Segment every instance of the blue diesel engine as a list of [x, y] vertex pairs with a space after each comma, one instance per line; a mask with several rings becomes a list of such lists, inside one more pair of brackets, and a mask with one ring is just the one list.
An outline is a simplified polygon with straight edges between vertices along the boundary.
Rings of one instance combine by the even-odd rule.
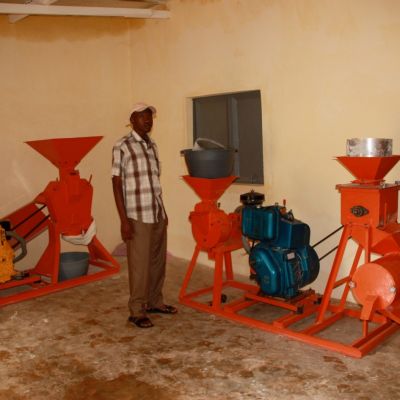
[[249, 262], [255, 278], [260, 287], [261, 291], [265, 295], [289, 299], [298, 295], [301, 288], [311, 283], [317, 278], [319, 271], [319, 260], [315, 251], [310, 245], [310, 227], [301, 221], [295, 219], [291, 211], [287, 212], [286, 207], [277, 205], [263, 207], [264, 195], [253, 191], [239, 196], [243, 205], [242, 212], [242, 233], [244, 237], [256, 243], [253, 247], [246, 246], [249, 254]]

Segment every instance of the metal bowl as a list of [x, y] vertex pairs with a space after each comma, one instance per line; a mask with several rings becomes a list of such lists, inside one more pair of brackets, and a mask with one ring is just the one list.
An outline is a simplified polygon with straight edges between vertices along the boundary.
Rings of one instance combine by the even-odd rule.
[[196, 150], [190, 149], [182, 150], [181, 153], [184, 157], [188, 170], [190, 176], [204, 178], [212, 179], [226, 177], [230, 176], [232, 174], [234, 161], [234, 149], [225, 149], [217, 148], [213, 149]]
[[384, 157], [392, 155], [392, 139], [376, 138], [353, 138], [347, 140], [346, 145], [346, 155], [354, 157]]

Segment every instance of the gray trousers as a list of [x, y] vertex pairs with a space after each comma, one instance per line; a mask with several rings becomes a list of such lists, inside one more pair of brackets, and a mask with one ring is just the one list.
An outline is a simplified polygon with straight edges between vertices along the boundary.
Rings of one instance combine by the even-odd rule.
[[163, 219], [156, 223], [145, 223], [130, 219], [129, 221], [131, 225], [133, 233], [133, 238], [127, 241], [127, 251], [130, 293], [130, 298], [128, 304], [131, 316], [136, 316], [142, 314], [146, 308], [159, 307], [164, 304], [163, 299], [162, 290], [165, 278], [167, 242], [167, 221]]

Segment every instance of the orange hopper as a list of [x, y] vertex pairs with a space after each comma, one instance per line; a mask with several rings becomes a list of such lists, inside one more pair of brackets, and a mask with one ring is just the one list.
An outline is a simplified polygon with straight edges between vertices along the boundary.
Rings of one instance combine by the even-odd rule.
[[26, 142], [32, 147], [46, 158], [59, 169], [60, 180], [50, 182], [44, 191], [36, 198], [36, 202], [47, 206], [53, 218], [53, 221], [57, 221], [58, 228], [63, 235], [77, 235], [87, 230], [93, 219], [91, 215], [91, 209], [93, 190], [91, 184], [86, 180], [80, 178], [79, 172], [74, 169], [81, 160], [102, 138], [101, 136], [93, 136], [95, 137], [64, 138], [33, 141]]
[[64, 173], [75, 170], [74, 169], [91, 149], [102, 139], [102, 136], [95, 136], [91, 137], [63, 138], [28, 141], [26, 143], [33, 148], [47, 159], [61, 171]]
[[400, 155], [394, 155], [396, 156], [378, 157], [360, 157], [340, 156], [336, 158], [356, 179], [353, 183], [374, 184], [381, 182], [386, 175], [396, 164], [400, 160]]

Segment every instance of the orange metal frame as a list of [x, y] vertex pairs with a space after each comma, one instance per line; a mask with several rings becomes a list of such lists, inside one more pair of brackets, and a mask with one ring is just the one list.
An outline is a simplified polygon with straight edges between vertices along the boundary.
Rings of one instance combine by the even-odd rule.
[[[183, 304], [201, 311], [217, 315], [265, 331], [287, 336], [305, 343], [335, 351], [353, 357], [362, 357], [379, 344], [387, 337], [399, 329], [399, 325], [386, 316], [376, 313], [371, 320], [379, 326], [368, 332], [368, 323], [363, 321], [361, 336], [351, 344], [340, 343], [316, 336], [319, 332], [324, 330], [345, 316], [360, 319], [361, 311], [345, 307], [349, 289], [347, 284], [338, 305], [331, 304], [330, 297], [333, 289], [348, 282], [358, 263], [363, 248], [359, 247], [349, 277], [336, 281], [337, 274], [343, 255], [346, 242], [349, 237], [349, 229], [345, 229], [341, 241], [342, 245], [336, 256], [328, 283], [321, 303], [321, 297], [312, 291], [308, 291], [289, 302], [282, 300], [258, 295], [259, 287], [255, 285], [247, 284], [235, 280], [232, 269], [231, 250], [222, 246], [214, 251], [215, 260], [213, 285], [193, 292], [188, 292], [188, 287], [201, 249], [197, 245], [192, 257], [179, 294], [179, 300]], [[263, 303], [289, 310], [287, 314], [269, 323], [239, 314], [245, 309], [253, 306], [258, 303]], [[223, 289], [230, 287], [243, 291], [241, 297], [223, 305], [221, 301]], [[293, 325], [312, 316], [316, 317], [308, 326], [299, 331], [289, 328]], [[207, 294], [212, 294], [212, 302], [195, 300]]]
[[[92, 188], [89, 182], [79, 177], [79, 173], [74, 169], [84, 155], [99, 141], [102, 137], [87, 137], [81, 138], [55, 139], [27, 142], [60, 169], [60, 180], [50, 182], [46, 188], [36, 199], [2, 219], [9, 220], [14, 231], [28, 242], [44, 232], [48, 232], [48, 244], [44, 252], [35, 266], [27, 271], [27, 276], [20, 279], [13, 279], [0, 285], [0, 306], [6, 305], [44, 295], [79, 285], [99, 280], [119, 272], [121, 266], [104, 247], [95, 235], [87, 247], [89, 254], [89, 264], [100, 269], [95, 272], [90, 272], [85, 276], [58, 282], [61, 245], [60, 238], [61, 234], [68, 235], [75, 235], [88, 228], [92, 220], [91, 213], [91, 206]], [[18, 249], [17, 243], [11, 239], [11, 245]], [[20, 289], [16, 292], [14, 288]]]
[[[386, 228], [376, 226], [371, 218], [376, 216], [374, 212], [365, 220], [358, 221], [350, 211], [349, 205], [359, 204], [349, 200], [346, 184], [338, 187], [342, 194], [342, 223], [344, 227], [323, 296], [318, 295], [312, 290], [306, 291], [296, 298], [289, 301], [259, 295], [259, 286], [247, 284], [235, 280], [232, 265], [231, 252], [242, 248], [242, 244], [237, 240], [232, 243], [231, 237], [237, 237], [237, 233], [233, 232], [230, 238], [211, 249], [203, 246], [199, 242], [196, 246], [180, 291], [179, 298], [181, 303], [201, 311], [211, 313], [262, 330], [286, 336], [299, 341], [330, 350], [349, 356], [359, 358], [366, 354], [399, 329], [400, 325], [400, 304], [396, 303], [386, 310], [348, 308], [347, 300], [351, 287], [351, 279], [360, 263], [361, 257], [364, 253], [364, 262], [370, 262], [372, 252], [383, 253], [400, 250], [400, 226], [393, 220], [393, 213], [397, 213], [397, 195], [400, 185], [394, 185], [385, 188], [378, 184], [395, 162], [383, 159], [384, 166], [378, 162], [376, 167], [380, 174], [370, 173], [370, 164], [360, 168], [361, 172], [355, 176], [360, 179], [365, 168], [369, 172], [367, 185], [374, 185], [372, 192], [367, 191], [370, 187], [354, 184], [351, 189], [351, 196], [372, 203], [368, 205], [373, 212], [377, 206], [390, 222]], [[349, 344], [323, 338], [317, 335], [345, 317], [350, 317], [360, 321], [360, 336]], [[215, 260], [213, 285], [190, 293], [188, 289], [200, 251], [208, 252], [210, 258]], [[290, 311], [283, 316], [270, 322], [265, 322], [239, 313], [258, 303], [264, 303]], [[355, 240], [358, 246], [348, 277], [337, 279], [349, 238]], [[240, 298], [224, 304], [221, 300], [223, 289], [229, 287], [241, 290]], [[201, 196], [201, 190], [195, 186], [201, 186], [201, 181], [184, 179]], [[341, 298], [337, 301], [332, 298], [333, 289], [343, 287]], [[212, 295], [212, 302], [199, 299], [205, 295]], [[294, 325], [301, 322], [304, 326], [296, 329]], [[212, 199], [216, 201], [222, 193]], [[371, 329], [371, 323], [377, 325]]]
[[[315, 336], [343, 317], [361, 318], [361, 311], [346, 307], [346, 300], [349, 293], [348, 283], [358, 264], [362, 251], [362, 246], [358, 248], [349, 276], [340, 280], [336, 280], [347, 240], [351, 236], [349, 228], [345, 228], [323, 298], [311, 290], [288, 302], [283, 300], [258, 295], [259, 287], [255, 285], [247, 284], [235, 280], [232, 268], [231, 253], [232, 249], [223, 245], [213, 251], [215, 259], [213, 285], [189, 293], [188, 287], [194, 271], [201, 248], [197, 245], [191, 260], [180, 291], [179, 298], [180, 302], [185, 305], [201, 311], [217, 315], [261, 330], [286, 336], [299, 341], [358, 358], [362, 357], [379, 344], [387, 337], [399, 329], [399, 325], [387, 316], [378, 313], [374, 314], [371, 321], [379, 325], [372, 330], [368, 331], [368, 321], [362, 323], [360, 337], [350, 344], [345, 344]], [[287, 314], [269, 323], [239, 314], [245, 309], [253, 306], [258, 303], [272, 305], [289, 311]], [[225, 304], [221, 302], [223, 290], [230, 287], [243, 291], [238, 299]], [[333, 289], [346, 284], [343, 294], [338, 304], [331, 303], [331, 296]], [[316, 317], [299, 331], [290, 328], [294, 325], [312, 316]], [[207, 294], [212, 294], [212, 302], [196, 300]]]

